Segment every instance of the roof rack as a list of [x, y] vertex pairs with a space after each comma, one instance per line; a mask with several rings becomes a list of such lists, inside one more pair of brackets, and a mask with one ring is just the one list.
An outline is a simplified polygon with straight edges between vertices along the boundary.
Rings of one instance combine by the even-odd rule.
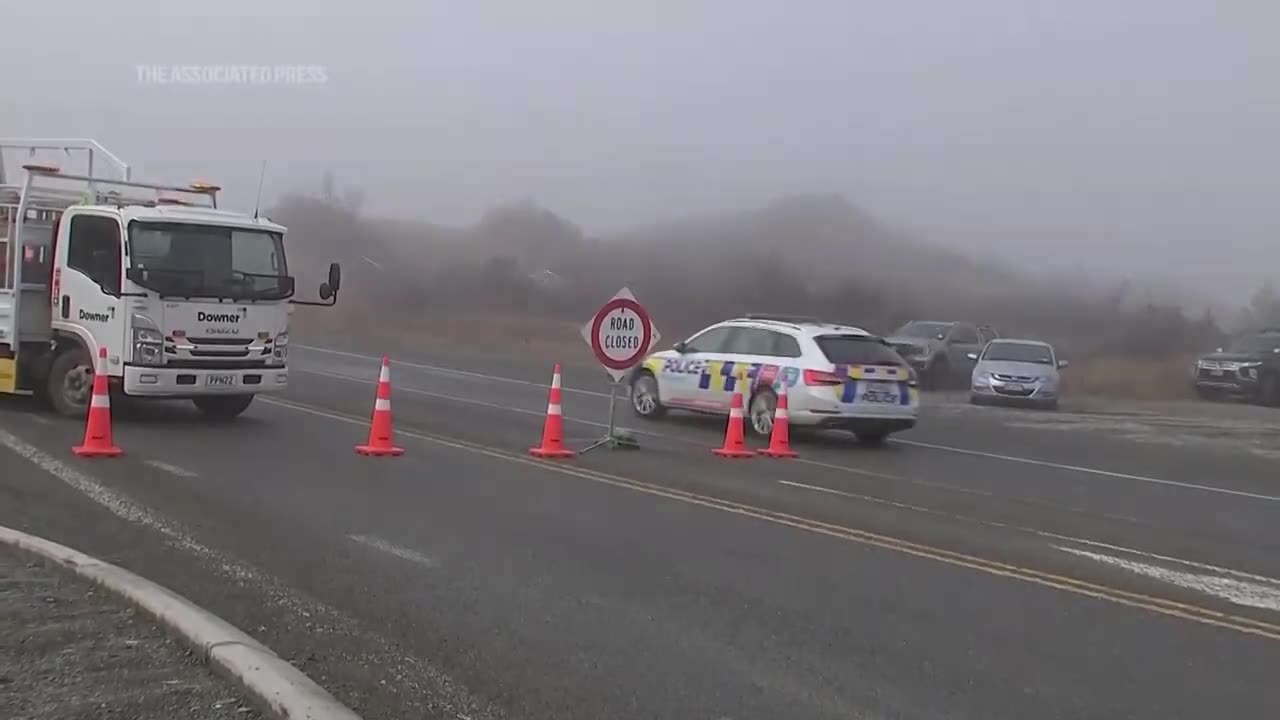
[[[61, 211], [78, 204], [110, 205], [120, 207], [132, 205], [150, 207], [173, 204], [203, 206], [217, 208], [217, 194], [220, 188], [199, 182], [185, 186], [96, 178], [91, 176], [67, 174], [52, 168], [29, 165], [23, 167], [28, 176], [24, 209]], [[0, 205], [18, 205], [22, 197], [22, 186], [0, 185]], [[171, 197], [166, 197], [165, 193], [175, 193], [204, 201], [198, 204]]]
[[[90, 139], [17, 138], [0, 138], [0, 184], [5, 184], [3, 150], [26, 150], [29, 156], [34, 157], [37, 151], [60, 151], [69, 157], [74, 150], [86, 153], [87, 159], [86, 175], [95, 178], [129, 181], [131, 177], [131, 169], [129, 165], [95, 141]], [[95, 162], [99, 158], [104, 159], [115, 178], [94, 174], [99, 165]]]
[[771, 321], [798, 324], [829, 324], [816, 317], [810, 316], [783, 314], [761, 313], [746, 313], [742, 315], [742, 319], [753, 320]]

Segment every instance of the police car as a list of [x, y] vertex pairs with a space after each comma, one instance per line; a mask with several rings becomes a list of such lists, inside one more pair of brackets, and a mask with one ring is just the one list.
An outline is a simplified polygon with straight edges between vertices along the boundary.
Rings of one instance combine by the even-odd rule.
[[785, 384], [788, 396], [790, 425], [849, 430], [862, 442], [878, 443], [893, 432], [909, 429], [916, 425], [919, 399], [915, 373], [895, 350], [882, 339], [856, 327], [824, 323], [813, 319], [771, 315], [750, 315], [713, 324], [668, 350], [648, 355], [632, 374], [630, 398], [634, 411], [640, 418], [659, 419], [670, 409], [727, 415], [735, 392], [744, 393], [748, 429], [761, 437], [771, 434], [778, 389]]

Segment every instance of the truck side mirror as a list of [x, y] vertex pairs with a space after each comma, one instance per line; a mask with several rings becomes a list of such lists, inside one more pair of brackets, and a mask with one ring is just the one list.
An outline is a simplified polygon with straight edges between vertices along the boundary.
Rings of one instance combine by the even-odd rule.
[[318, 292], [321, 300], [329, 300], [334, 294], [329, 284], [326, 282], [320, 284]]
[[678, 341], [672, 346], [674, 350], [678, 353], [682, 354], [686, 353], [687, 345], [685, 341]]
[[[327, 285], [331, 295], [337, 293], [341, 285], [341, 269], [339, 263], [334, 262], [329, 265]], [[323, 292], [321, 297], [324, 297]]]
[[969, 360], [976, 361], [978, 360], [978, 353], [974, 352], [966, 353], [966, 356]]
[[1064, 359], [1057, 362], [1057, 368], [1065, 368], [1069, 366], [1069, 361]]

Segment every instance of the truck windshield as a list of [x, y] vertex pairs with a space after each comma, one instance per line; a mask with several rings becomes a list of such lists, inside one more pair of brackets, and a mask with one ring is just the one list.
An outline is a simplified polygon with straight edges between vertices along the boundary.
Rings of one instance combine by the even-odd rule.
[[142, 286], [167, 296], [271, 300], [288, 298], [293, 292], [293, 279], [287, 274], [281, 234], [271, 232], [228, 227], [180, 223], [135, 222], [130, 223], [129, 236], [130, 279]]

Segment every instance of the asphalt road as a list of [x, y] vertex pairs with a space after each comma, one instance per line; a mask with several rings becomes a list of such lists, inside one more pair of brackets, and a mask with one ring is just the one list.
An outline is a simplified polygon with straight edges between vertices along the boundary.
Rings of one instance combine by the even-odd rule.
[[[968, 407], [953, 396], [928, 396], [921, 425], [882, 448], [864, 448], [840, 433], [803, 438], [798, 461], [725, 461], [709, 454], [722, 438], [722, 422], [698, 417], [639, 424], [621, 407], [622, 424], [639, 432], [640, 451], [598, 451], [557, 465], [531, 460], [524, 451], [537, 442], [551, 369], [536, 361], [444, 354], [396, 358], [393, 407], [404, 458], [369, 460], [351, 452], [366, 434], [379, 362], [375, 354], [295, 348], [290, 391], [226, 425], [207, 425], [183, 404], [136, 407], [115, 428], [126, 458], [88, 463], [69, 456], [81, 427], [12, 402], [0, 404], [0, 521], [114, 561], [184, 593], [269, 644], [366, 717], [661, 718], [878, 718], [1275, 717], [1280, 709], [1273, 671], [1280, 663], [1280, 480], [1280, 416], [1258, 408], [1176, 408], [1071, 401], [1058, 413]], [[566, 368], [564, 404], [568, 442], [580, 448], [604, 433], [609, 398], [599, 370]]]

